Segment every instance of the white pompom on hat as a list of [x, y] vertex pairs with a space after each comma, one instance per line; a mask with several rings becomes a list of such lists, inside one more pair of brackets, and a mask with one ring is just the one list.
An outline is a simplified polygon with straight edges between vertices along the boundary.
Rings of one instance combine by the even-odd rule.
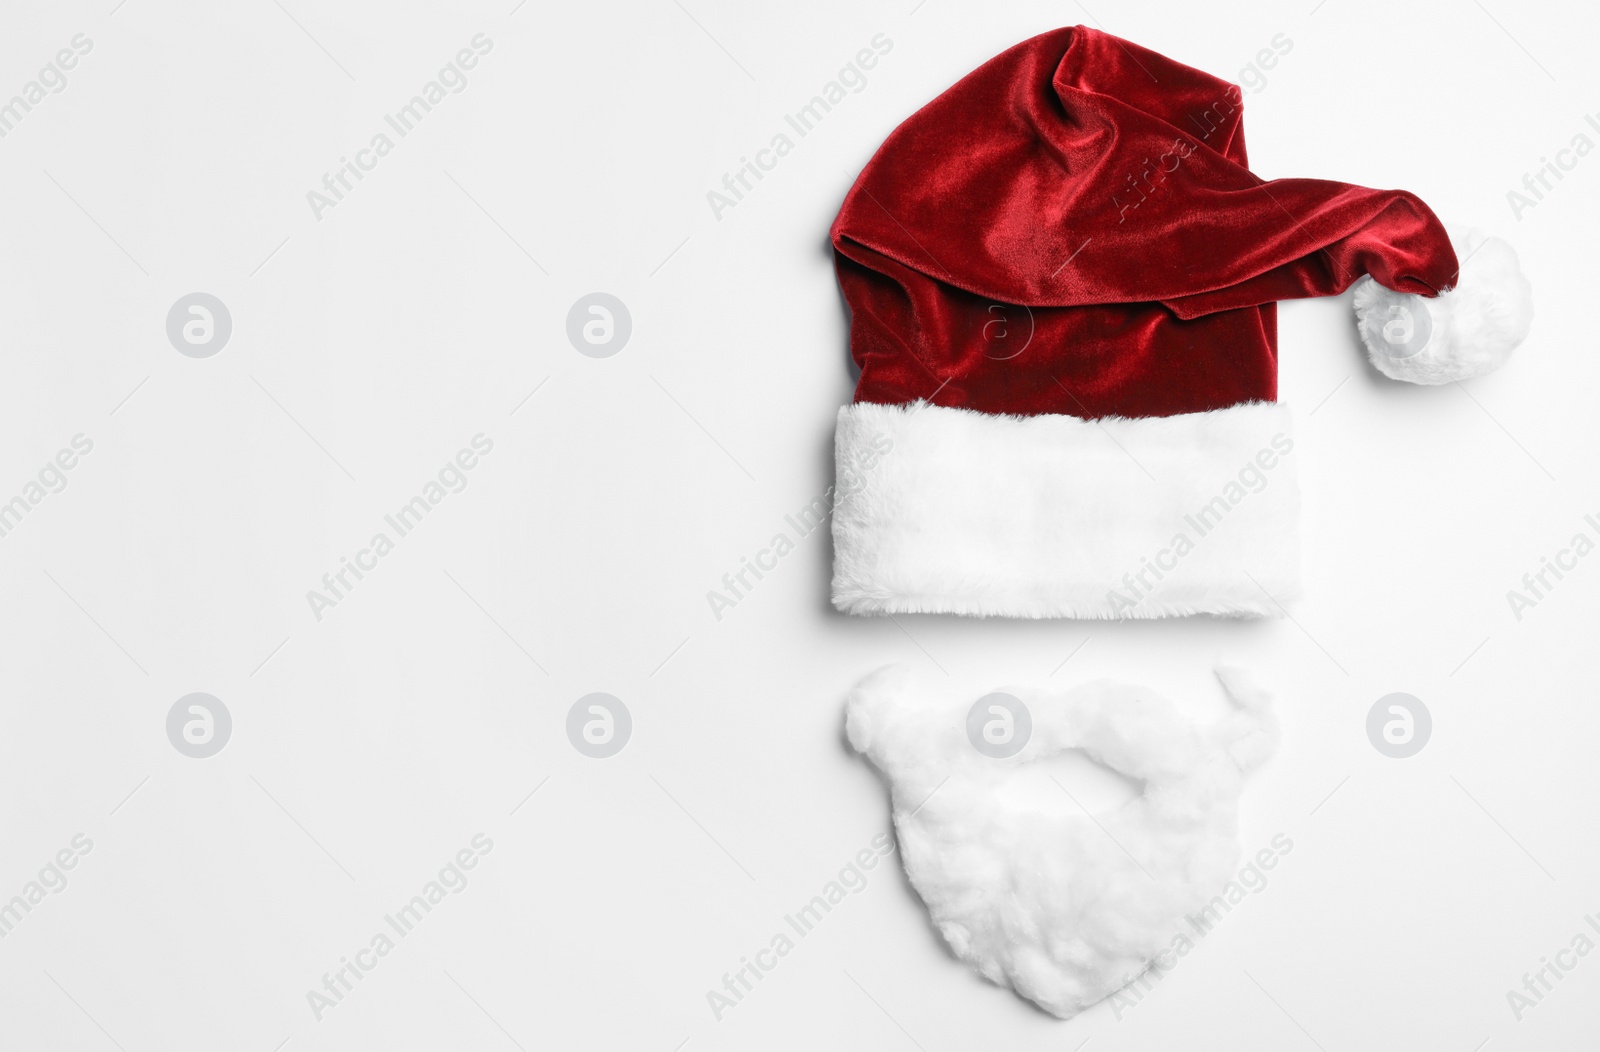
[[1533, 318], [1532, 285], [1520, 269], [1517, 253], [1508, 242], [1475, 229], [1449, 231], [1461, 265], [1457, 285], [1434, 298], [1392, 291], [1368, 277], [1360, 278], [1353, 291], [1358, 330], [1374, 366], [1389, 378], [1418, 384], [1435, 385], [1482, 376], [1502, 366], [1528, 333]]

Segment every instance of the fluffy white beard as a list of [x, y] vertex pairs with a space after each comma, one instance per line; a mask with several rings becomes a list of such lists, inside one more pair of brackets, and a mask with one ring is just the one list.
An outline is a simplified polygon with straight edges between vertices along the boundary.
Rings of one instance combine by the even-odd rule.
[[[854, 689], [847, 703], [848, 740], [887, 775], [903, 865], [936, 926], [955, 953], [986, 977], [1065, 1019], [1134, 981], [1167, 946], [1182, 915], [1200, 909], [1234, 874], [1238, 865], [1237, 806], [1244, 775], [1271, 755], [1279, 737], [1268, 695], [1238, 670], [1218, 667], [1217, 674], [1237, 710], [1205, 730], [1186, 721], [1168, 700], [1147, 689], [1102, 680], [1061, 694], [1010, 688], [1030, 710], [1033, 734], [1019, 754], [1002, 760], [981, 754], [966, 737], [967, 703], [930, 703], [904, 667], [892, 666], [871, 674]], [[1144, 785], [1142, 795], [1098, 819], [1072, 804], [1059, 783], [1019, 776], [1028, 763], [1073, 748]]]

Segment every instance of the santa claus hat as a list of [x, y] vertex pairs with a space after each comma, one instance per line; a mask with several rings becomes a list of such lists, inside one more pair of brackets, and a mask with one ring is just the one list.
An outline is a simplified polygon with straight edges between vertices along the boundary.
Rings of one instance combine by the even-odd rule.
[[1277, 402], [1276, 300], [1337, 294], [1356, 283], [1357, 327], [1375, 366], [1392, 378], [1433, 385], [1494, 370], [1524, 338], [1532, 316], [1530, 289], [1508, 244], [1470, 232], [1453, 239], [1415, 195], [1314, 179], [1260, 180], [1247, 167], [1239, 91], [1234, 85], [1081, 25], [1036, 36], [989, 61], [895, 129], [852, 186], [831, 232], [860, 378], [854, 401], [837, 418], [834, 605], [851, 613], [931, 612], [1022, 617], [1135, 617], [1274, 614], [1298, 588], [1296, 460], [1290, 411]]

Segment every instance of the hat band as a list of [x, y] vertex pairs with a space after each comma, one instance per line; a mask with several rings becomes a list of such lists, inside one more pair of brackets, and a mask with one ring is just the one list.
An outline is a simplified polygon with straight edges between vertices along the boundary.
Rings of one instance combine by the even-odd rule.
[[1027, 618], [1153, 618], [1202, 614], [1245, 617], [1276, 616], [1299, 588], [1298, 489], [1291, 414], [1281, 403], [1252, 402], [1207, 412], [1161, 417], [1084, 419], [1064, 415], [1006, 416], [920, 403], [905, 405], [855, 403], [840, 410], [836, 431], [833, 605], [850, 614], [936, 613]]

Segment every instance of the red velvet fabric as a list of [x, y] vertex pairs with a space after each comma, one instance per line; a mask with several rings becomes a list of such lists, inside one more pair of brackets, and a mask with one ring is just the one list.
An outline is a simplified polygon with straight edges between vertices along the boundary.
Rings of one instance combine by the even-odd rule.
[[1161, 416], [1276, 398], [1276, 300], [1340, 293], [1364, 273], [1395, 290], [1432, 296], [1452, 285], [1459, 266], [1443, 226], [1412, 194], [1311, 179], [1262, 180], [1248, 171], [1238, 87], [1107, 34], [1078, 25], [1037, 36], [991, 59], [893, 131], [853, 185], [831, 230], [838, 276], [851, 312], [851, 351], [861, 371], [856, 400], [892, 404], [924, 399], [993, 413]]

